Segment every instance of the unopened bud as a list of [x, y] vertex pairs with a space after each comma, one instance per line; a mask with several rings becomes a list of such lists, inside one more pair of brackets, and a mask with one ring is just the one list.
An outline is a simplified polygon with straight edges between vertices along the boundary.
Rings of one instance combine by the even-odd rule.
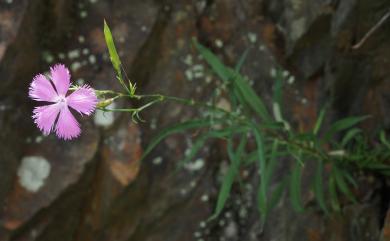
[[98, 101], [97, 107], [100, 108], [104, 108], [113, 103], [114, 102], [114, 98], [110, 98], [110, 99], [103, 100], [99, 102]]

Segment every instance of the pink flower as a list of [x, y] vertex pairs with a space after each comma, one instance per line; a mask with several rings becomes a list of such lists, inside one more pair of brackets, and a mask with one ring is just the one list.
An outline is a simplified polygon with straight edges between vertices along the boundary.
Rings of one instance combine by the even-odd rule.
[[53, 130], [59, 138], [66, 140], [72, 139], [78, 137], [81, 132], [79, 124], [71, 112], [69, 108], [70, 107], [81, 114], [89, 115], [92, 114], [97, 105], [98, 100], [93, 89], [87, 85], [80, 87], [70, 94], [67, 95], [70, 85], [70, 74], [68, 69], [62, 64], [58, 64], [50, 68], [50, 80], [42, 74], [39, 74], [34, 77], [29, 89], [29, 96], [36, 101], [50, 102], [50, 104], [33, 108], [33, 116], [34, 121], [42, 132], [47, 136]]

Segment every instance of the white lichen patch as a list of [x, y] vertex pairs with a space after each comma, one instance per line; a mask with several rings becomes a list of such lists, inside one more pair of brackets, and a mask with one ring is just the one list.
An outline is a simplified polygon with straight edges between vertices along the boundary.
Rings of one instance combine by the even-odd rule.
[[203, 72], [204, 70], [204, 66], [200, 64], [195, 65], [193, 67], [193, 71], [196, 72]]
[[88, 14], [87, 11], [81, 11], [80, 14], [81, 19], [82, 18], [86, 18]]
[[186, 65], [190, 65], [189, 66], [193, 64], [193, 60], [192, 55], [188, 54], [188, 56], [187, 54], [183, 61]]
[[31, 192], [37, 192], [45, 183], [45, 181], [49, 175], [51, 167], [49, 162], [45, 158], [41, 156], [25, 156], [22, 160], [18, 170], [17, 174], [19, 178], [19, 182], [22, 187]]
[[231, 109], [231, 105], [229, 101], [225, 98], [220, 98], [222, 99], [219, 99], [216, 105], [219, 108], [224, 110], [228, 112], [230, 112], [232, 108]]
[[186, 79], [190, 81], [194, 80], [193, 79], [193, 74], [191, 69], [187, 69], [185, 72]]
[[215, 46], [219, 48], [222, 48], [224, 44], [222, 40], [218, 39], [216, 39], [215, 42]]
[[192, 181], [191, 180], [190, 185], [191, 188], [195, 188], [197, 184], [197, 182], [196, 181]]
[[183, 188], [183, 189], [180, 190], [180, 194], [184, 196], [189, 192], [187, 190]]
[[84, 43], [85, 41], [85, 37], [83, 35], [79, 35], [78, 38], [79, 43]]
[[194, 232], [194, 237], [196, 238], [200, 238], [202, 236], [200, 232]]
[[205, 161], [201, 158], [198, 159], [193, 162], [191, 162], [185, 165], [185, 169], [189, 170], [190, 171], [197, 171], [203, 168], [205, 163], [203, 162]]
[[84, 55], [88, 55], [90, 52], [91, 51], [87, 48], [84, 48], [82, 51], [83, 56]]
[[[101, 110], [96, 110], [94, 117], [94, 122], [97, 126], [106, 127], [110, 127], [114, 122], [114, 113], [112, 112], [105, 112]], [[116, 105], [114, 104], [116, 103], [113, 103], [108, 106], [107, 105], [107, 109], [114, 109]]]
[[201, 201], [204, 202], [208, 202], [209, 200], [209, 196], [206, 194], [205, 194], [201, 196]]
[[88, 58], [89, 63], [92, 65], [94, 65], [96, 63], [96, 59], [95, 55], [90, 55]]
[[248, 216], [248, 211], [245, 207], [241, 207], [239, 211], [239, 217], [242, 219], [246, 219]]
[[230, 221], [228, 225], [226, 227], [224, 231], [226, 237], [230, 239], [234, 238], [236, 237], [238, 233], [238, 229], [237, 225], [234, 221]]
[[70, 67], [73, 72], [74, 72], [81, 68], [82, 66], [82, 64], [81, 63], [76, 61], [77, 62], [73, 62], [71, 65], [71, 67]]
[[154, 158], [152, 162], [154, 165], [160, 165], [162, 163], [163, 159], [163, 158], [159, 156], [159, 157]]
[[79, 58], [80, 56], [80, 50], [76, 49], [69, 51], [68, 54], [68, 58], [71, 59]]
[[275, 68], [271, 68], [270, 72], [270, 76], [273, 78], [275, 78], [277, 74], [276, 69]]
[[158, 119], [154, 118], [152, 120], [151, 118], [150, 124], [149, 128], [150, 126], [150, 129], [155, 130], [157, 127], [157, 120]]
[[295, 82], [295, 77], [291, 75], [292, 76], [289, 76], [288, 80], [287, 78], [287, 83], [291, 85], [292, 84]]
[[197, 1], [195, 6], [196, 6], [197, 11], [199, 12], [203, 12], [207, 5], [207, 1], [203, 0], [199, 1]]
[[232, 218], [232, 213], [228, 211], [228, 212], [225, 213], [225, 217], [228, 218]]
[[44, 137], [45, 136], [38, 135], [40, 136], [36, 136], [35, 141], [35, 143], [41, 143]]
[[205, 77], [205, 81], [208, 85], [209, 84], [212, 82], [212, 76], [208, 75]]
[[265, 51], [266, 47], [264, 45], [260, 45], [259, 48], [260, 51]]
[[[200, 64], [196, 64], [189, 67], [185, 72], [186, 79], [190, 81], [194, 79], [198, 79], [203, 78], [205, 74], [204, 73], [204, 66]], [[193, 60], [184, 59], [186, 60], [184, 60], [187, 65], [189, 63]]]
[[205, 221], [202, 221], [199, 223], [199, 227], [202, 228], [206, 228], [207, 225]]
[[247, 36], [248, 36], [248, 38], [249, 42], [253, 44], [256, 43], [257, 39], [257, 35], [255, 33], [249, 32]]
[[291, 0], [291, 4], [294, 11], [299, 11], [301, 10], [304, 3], [302, 0]]

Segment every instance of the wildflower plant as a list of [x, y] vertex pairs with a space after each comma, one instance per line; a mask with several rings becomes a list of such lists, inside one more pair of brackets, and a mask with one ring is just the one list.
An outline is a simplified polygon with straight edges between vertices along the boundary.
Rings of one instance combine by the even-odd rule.
[[[231, 112], [212, 104], [158, 94], [140, 95], [136, 93], [136, 86], [127, 78], [116, 50], [111, 32], [105, 21], [104, 33], [112, 64], [119, 82], [123, 88], [123, 92], [108, 90], [94, 90], [99, 100], [98, 104], [89, 86], [77, 87], [72, 94], [65, 96], [68, 87], [68, 72], [61, 66], [52, 69], [52, 82], [56, 88], [57, 93], [40, 74], [31, 83], [30, 96], [36, 100], [53, 102], [54, 107], [37, 107], [34, 111], [34, 119], [40, 129], [46, 134], [50, 133], [55, 122], [55, 116], [60, 113], [55, 130], [58, 136], [65, 139], [70, 139], [79, 135], [80, 131], [77, 123], [68, 110], [68, 106], [83, 114], [89, 115], [95, 107], [104, 111], [129, 112], [135, 122], [142, 120], [139, 113], [151, 106], [164, 101], [171, 101], [199, 109], [208, 114], [176, 124], [161, 131], [149, 144], [144, 151], [142, 158], [145, 158], [166, 137], [174, 134], [196, 129], [198, 133], [191, 148], [179, 165], [180, 167], [194, 158], [209, 139], [221, 139], [225, 141], [230, 164], [222, 182], [213, 214], [210, 219], [216, 218], [222, 211], [241, 168], [249, 166], [258, 169], [259, 181], [257, 192], [257, 205], [263, 221], [280, 200], [284, 193], [288, 195], [294, 210], [302, 212], [305, 208], [301, 199], [302, 174], [307, 162], [315, 163], [315, 172], [312, 178], [311, 187], [318, 205], [325, 213], [341, 210], [341, 196], [346, 197], [353, 202], [357, 202], [353, 190], [359, 187], [354, 176], [355, 171], [371, 172], [382, 175], [390, 175], [390, 167], [386, 162], [390, 157], [390, 145], [383, 131], [380, 132], [376, 142], [368, 139], [357, 125], [368, 118], [368, 116], [357, 116], [344, 118], [333, 123], [325, 130], [323, 124], [326, 113], [326, 105], [320, 112], [314, 126], [307, 132], [298, 131], [283, 117], [282, 88], [284, 77], [281, 70], [276, 73], [272, 104], [272, 112], [270, 112], [263, 101], [248, 82], [239, 72], [244, 63], [247, 52], [243, 54], [234, 68], [227, 67], [209, 50], [194, 40], [194, 45], [213, 71], [228, 88], [230, 104], [234, 105]], [[108, 105], [120, 98], [146, 100], [146, 104], [136, 108], [110, 109]], [[271, 189], [271, 183], [274, 184], [275, 169], [283, 163], [289, 170], [281, 176], [278, 172], [277, 186]], [[63, 127], [64, 119], [70, 119], [70, 127]], [[63, 83], [58, 83], [58, 73], [62, 73]], [[46, 88], [37, 88], [42, 85]]]

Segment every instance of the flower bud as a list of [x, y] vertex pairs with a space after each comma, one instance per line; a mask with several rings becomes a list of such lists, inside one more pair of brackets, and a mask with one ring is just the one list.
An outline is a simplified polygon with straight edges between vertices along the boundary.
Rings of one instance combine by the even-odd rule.
[[111, 99], [107, 99], [99, 101], [97, 105], [97, 108], [104, 108], [113, 103], [114, 102], [114, 98], [109, 98]]

